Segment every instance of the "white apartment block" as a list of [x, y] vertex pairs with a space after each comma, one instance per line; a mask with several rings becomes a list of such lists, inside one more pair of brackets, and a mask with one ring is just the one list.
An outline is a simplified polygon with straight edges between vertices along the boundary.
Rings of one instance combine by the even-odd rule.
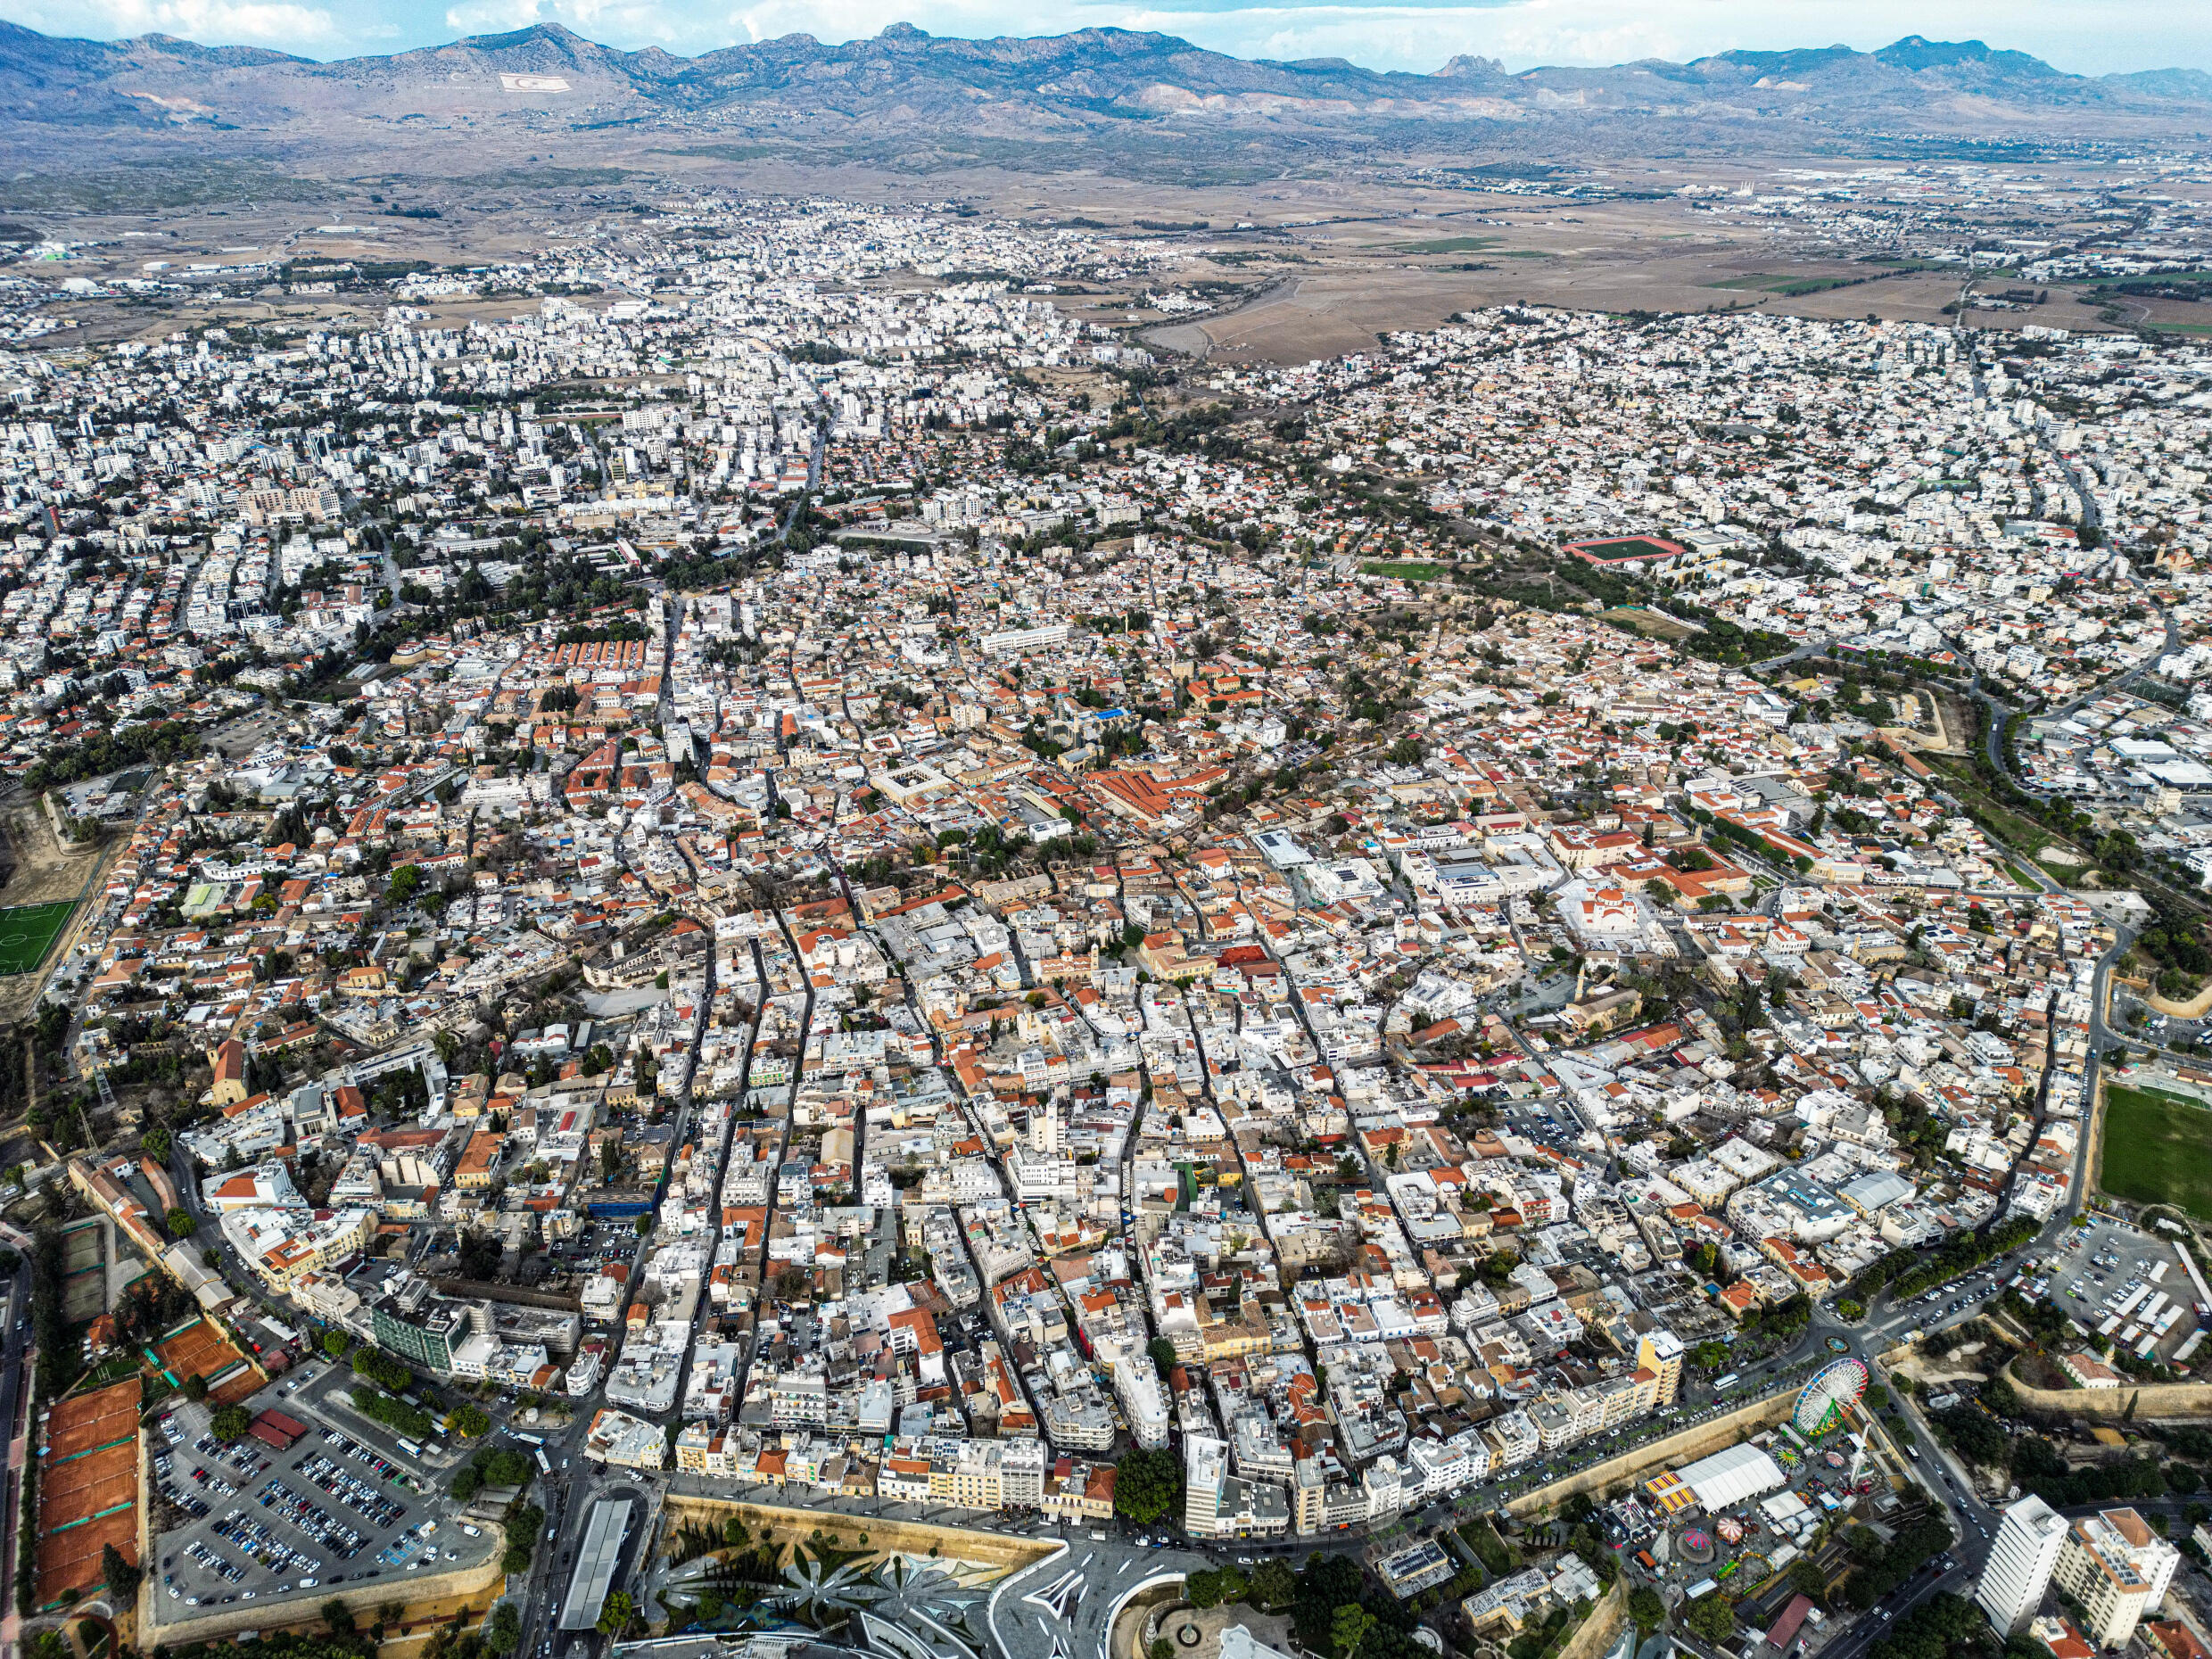
[[2021, 1628], [2035, 1613], [2043, 1599], [2068, 1533], [2067, 1522], [2042, 1498], [2030, 1494], [2006, 1508], [1980, 1581], [1976, 1599], [1998, 1631], [2008, 1636]]
[[2179, 1552], [2156, 1535], [2133, 1509], [2115, 1509], [2075, 1520], [2065, 1537], [2052, 1575], [2054, 1581], [2080, 1604], [2086, 1616], [2084, 1634], [2105, 1648], [2118, 1649], [2128, 1642], [2142, 1618], [2159, 1606], [2176, 1570]]

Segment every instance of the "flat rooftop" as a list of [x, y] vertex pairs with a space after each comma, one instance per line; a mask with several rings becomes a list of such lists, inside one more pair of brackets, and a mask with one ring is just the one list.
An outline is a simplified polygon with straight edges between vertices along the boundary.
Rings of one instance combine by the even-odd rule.
[[594, 1630], [613, 1586], [633, 1505], [631, 1498], [598, 1500], [590, 1519], [557, 1628], [566, 1632]]

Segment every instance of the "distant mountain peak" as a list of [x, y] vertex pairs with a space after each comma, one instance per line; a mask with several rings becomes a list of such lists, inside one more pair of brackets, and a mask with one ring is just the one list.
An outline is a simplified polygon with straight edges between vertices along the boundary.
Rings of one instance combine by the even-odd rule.
[[1976, 39], [1956, 42], [1936, 42], [1917, 34], [1906, 36], [1871, 54], [1878, 60], [1896, 67], [1916, 70], [1932, 67], [1946, 67], [1964, 62], [1985, 61], [1993, 54], [1985, 41]]
[[1993, 48], [1978, 38], [1955, 42], [1931, 41], [1913, 34], [1877, 51], [1872, 57], [1886, 65], [1916, 73], [1935, 70], [1952, 70], [1969, 67], [2047, 80], [2074, 80], [2081, 78], [2058, 70], [2031, 54], [2015, 50]]
[[464, 37], [452, 43], [457, 46], [477, 51], [491, 52], [514, 49], [541, 44], [555, 44], [569, 47], [583, 47], [597, 51], [610, 50], [574, 32], [557, 21], [541, 21], [514, 30], [498, 34]]
[[[979, 153], [1050, 169], [1113, 155], [1180, 178], [1220, 144], [1245, 146], [1262, 167], [1324, 144], [1392, 158], [1430, 147], [1464, 154], [1488, 124], [1508, 123], [1515, 144], [1539, 153], [1752, 153], [1778, 141], [1863, 152], [1864, 139], [2032, 143], [2058, 138], [2187, 139], [2212, 126], [2212, 76], [2177, 69], [2086, 78], [1978, 39], [1944, 42], [1911, 34], [1871, 54], [1837, 45], [1509, 72], [1495, 58], [1460, 54], [1431, 74], [1377, 71], [1335, 57], [1283, 62], [1231, 57], [1165, 33], [1105, 27], [977, 39], [936, 37], [902, 19], [871, 37], [829, 45], [805, 33], [736, 43], [691, 57], [608, 47], [552, 21], [412, 51], [321, 62], [253, 47], [203, 46], [162, 35], [112, 43], [52, 37], [0, 20], [0, 130], [17, 149], [66, 169], [86, 166], [86, 134], [194, 129], [193, 142], [239, 145], [288, 135], [305, 154], [325, 153], [346, 122], [412, 123], [404, 140], [434, 172], [437, 144], [542, 144], [544, 122], [570, 120], [579, 152], [610, 154], [652, 129], [764, 138], [772, 149], [822, 139], [809, 155], [849, 153], [958, 166]], [[543, 100], [588, 89], [594, 108]]]

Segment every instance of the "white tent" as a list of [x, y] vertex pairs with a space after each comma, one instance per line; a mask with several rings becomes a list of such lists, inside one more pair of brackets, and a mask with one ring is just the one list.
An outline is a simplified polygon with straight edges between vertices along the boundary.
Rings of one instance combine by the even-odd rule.
[[1680, 1479], [1693, 1490], [1699, 1504], [1709, 1515], [1787, 1485], [1782, 1471], [1765, 1450], [1747, 1443], [1728, 1449], [1680, 1469]]

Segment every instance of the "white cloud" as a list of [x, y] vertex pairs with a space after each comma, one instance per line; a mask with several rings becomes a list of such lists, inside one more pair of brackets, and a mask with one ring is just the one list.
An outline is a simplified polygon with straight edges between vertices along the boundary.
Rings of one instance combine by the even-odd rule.
[[1077, 8], [1086, 19], [1178, 34], [1217, 50], [1269, 57], [1341, 56], [1374, 68], [1428, 71], [1460, 52], [1497, 57], [1515, 70], [1539, 65], [1604, 65], [1652, 57], [1682, 61], [1729, 49], [1779, 50], [1844, 44], [1868, 51], [1914, 32], [1937, 39], [1977, 38], [2042, 55], [2062, 69], [2083, 73], [2177, 65], [2212, 65], [2212, 12], [2141, 0], [2106, 0], [2092, 8], [2031, 0], [1994, 15], [1982, 4], [1927, 4], [1922, 0], [1797, 0], [1779, 7], [1768, 0], [1513, 0], [1489, 5], [1322, 4], [1236, 6], [1229, 0], [1136, 7], [1089, 0]]
[[1681, 60], [1733, 48], [1776, 49], [1842, 44], [1869, 50], [1911, 32], [1946, 40], [1973, 37], [2033, 53], [2077, 73], [2212, 63], [2212, 7], [2152, 0], [2018, 0], [2000, 11], [1982, 0], [1328, 0], [1327, 4], [1242, 4], [1235, 0], [1069, 0], [1039, 8], [1004, 0], [0, 0], [16, 20], [50, 32], [115, 37], [159, 29], [211, 43], [248, 42], [324, 55], [437, 44], [461, 33], [497, 31], [553, 20], [618, 47], [656, 45], [687, 54], [800, 31], [833, 43], [871, 35], [901, 20], [942, 36], [1039, 35], [1102, 25], [1157, 29], [1242, 56], [1338, 56], [1374, 68], [1430, 71], [1459, 52], [1498, 57], [1516, 70], [1539, 64], [1606, 64], [1650, 55]]
[[8, 7], [15, 21], [45, 32], [79, 37], [120, 38], [158, 31], [207, 44], [249, 44], [310, 54], [341, 49], [376, 19], [368, 14], [343, 21], [327, 9], [276, 0], [95, 0], [60, 6], [44, 0]]

